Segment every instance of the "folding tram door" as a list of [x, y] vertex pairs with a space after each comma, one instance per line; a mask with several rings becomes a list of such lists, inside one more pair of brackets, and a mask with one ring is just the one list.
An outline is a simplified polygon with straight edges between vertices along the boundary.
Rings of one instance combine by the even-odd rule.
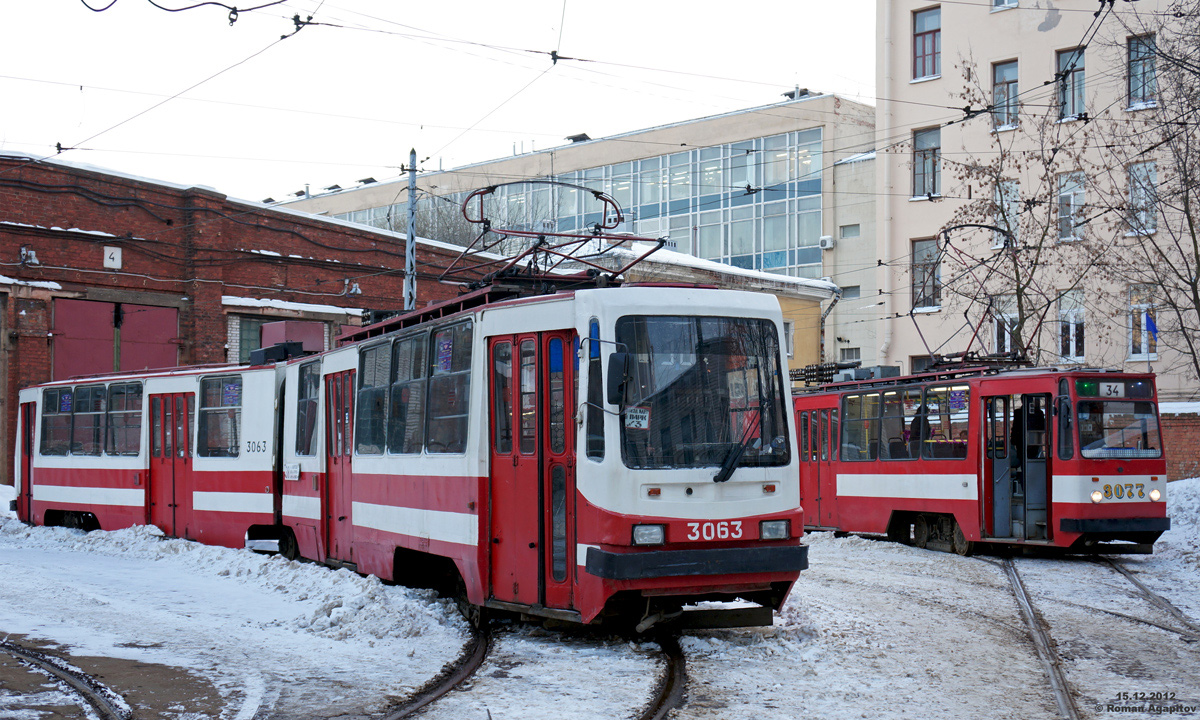
[[986, 536], [1019, 540], [1049, 540], [1051, 532], [1049, 513], [1049, 444], [1048, 421], [1051, 396], [1042, 394], [992, 396], [983, 398], [986, 442], [986, 455], [983, 521]]
[[146, 514], [148, 522], [160, 528], [168, 536], [189, 537], [188, 527], [191, 519], [192, 460], [193, 452], [191, 445], [192, 427], [195, 409], [195, 393], [170, 393], [150, 395], [151, 419], [151, 452]]
[[574, 386], [573, 335], [565, 331], [494, 337], [489, 339], [490, 468], [488, 529], [490, 585], [489, 595], [494, 600], [525, 605], [541, 604], [553, 608], [571, 608], [573, 600], [572, 583], [574, 568], [574, 440], [572, 414]]
[[352, 522], [351, 518], [354, 402], [356, 387], [354, 370], [347, 370], [325, 376], [326, 438], [326, 469], [320, 490], [321, 506], [321, 537], [324, 559], [351, 561]]

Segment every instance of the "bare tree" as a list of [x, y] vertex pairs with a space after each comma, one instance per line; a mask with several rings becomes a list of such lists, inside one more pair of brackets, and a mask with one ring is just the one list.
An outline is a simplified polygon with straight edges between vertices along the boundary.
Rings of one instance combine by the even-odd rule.
[[1114, 238], [1112, 270], [1132, 288], [1126, 308], [1132, 343], [1142, 343], [1142, 355], [1157, 354], [1165, 363], [1159, 371], [1185, 373], [1190, 380], [1200, 379], [1200, 137], [1196, 130], [1200, 123], [1200, 0], [1175, 0], [1162, 12], [1138, 12], [1136, 7], [1120, 19], [1124, 24], [1111, 47], [1126, 60], [1126, 85], [1121, 101], [1127, 120], [1108, 124], [1103, 142], [1104, 159], [1094, 170], [1106, 178], [1098, 197]]
[[975, 63], [968, 57], [959, 62], [965, 81], [960, 97], [968, 109], [962, 136], [970, 138], [988, 137], [988, 147], [964, 147], [961, 159], [942, 155], [943, 172], [958, 181], [953, 191], [956, 208], [939, 241], [943, 309], [962, 313], [967, 329], [991, 336], [977, 345], [994, 352], [1020, 352], [1039, 364], [1070, 361], [1083, 341], [1082, 326], [1068, 326], [1073, 308], [1100, 313], [1093, 294], [1084, 291], [1104, 256], [1093, 247], [1100, 240], [1084, 221], [1082, 207], [1062, 204], [1062, 191], [1077, 182], [1093, 132], [1086, 122], [1065, 122], [1053, 87], [1021, 95], [1016, 92], [1015, 71], [1010, 85], [1000, 65], [982, 77]]

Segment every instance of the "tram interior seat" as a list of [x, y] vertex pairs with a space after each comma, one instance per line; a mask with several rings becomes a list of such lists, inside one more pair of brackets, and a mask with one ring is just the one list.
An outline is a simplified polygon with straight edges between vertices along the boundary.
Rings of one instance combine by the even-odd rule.
[[893, 439], [889, 441], [888, 449], [889, 451], [889, 457], [892, 459], [905, 459], [909, 458], [907, 443], [901, 439]]

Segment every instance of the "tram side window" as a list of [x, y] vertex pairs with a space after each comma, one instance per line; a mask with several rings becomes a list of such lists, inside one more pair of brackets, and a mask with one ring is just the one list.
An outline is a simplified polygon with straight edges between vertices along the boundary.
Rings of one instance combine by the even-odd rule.
[[967, 385], [955, 386], [929, 387], [925, 394], [923, 421], [920, 425], [922, 429], [922, 442], [921, 457], [929, 459], [959, 459], [966, 458], [969, 444], [969, 421], [970, 391]]
[[880, 393], [867, 393], [859, 395], [846, 395], [843, 400], [843, 429], [841, 458], [845, 461], [863, 461], [874, 460], [879, 457], [880, 439]]
[[299, 368], [298, 379], [295, 454], [299, 456], [315, 456], [316, 427], [318, 419], [318, 413], [320, 378], [320, 365], [314, 362], [303, 365]]
[[[920, 441], [913, 437], [914, 422], [921, 404], [921, 390], [917, 387], [908, 389], [883, 392], [880, 446], [881, 457], [892, 460], [901, 459], [914, 459], [919, 457]], [[916, 425], [919, 432], [920, 423]]]
[[586, 415], [586, 453], [588, 458], [594, 460], [603, 460], [605, 452], [603, 398], [603, 389], [601, 363], [601, 348], [598, 319], [592, 318], [589, 323], [588, 360], [588, 399]]
[[468, 420], [472, 344], [472, 323], [467, 322], [436, 331], [433, 336], [431, 366], [431, 376], [429, 380], [429, 400], [426, 450], [431, 453], [461, 453], [465, 451]]
[[76, 387], [75, 391], [74, 410], [72, 422], [71, 445], [71, 455], [100, 455], [103, 447], [103, 422], [107, 406], [107, 397], [105, 385]]
[[74, 395], [73, 389], [69, 387], [49, 388], [43, 391], [40, 455], [60, 455], [64, 456], [69, 454], [71, 434], [71, 425]]
[[114, 383], [108, 387], [108, 410], [106, 444], [105, 453], [112, 455], [137, 456], [140, 451], [140, 438], [142, 419], [143, 397], [141, 383]]
[[1057, 436], [1057, 452], [1059, 459], [1068, 460], [1072, 459], [1074, 454], [1073, 421], [1073, 412], [1069, 395], [1069, 382], [1065, 379], [1061, 379], [1059, 386], [1059, 395], [1056, 400], [1056, 408], [1055, 413], [1058, 419]]
[[359, 385], [356, 404], [356, 425], [355, 430], [356, 450], [358, 454], [375, 455], [384, 453], [386, 438], [386, 426], [387, 396], [390, 380], [391, 346], [389, 342], [362, 350], [360, 358]]
[[387, 444], [389, 453], [408, 454], [420, 453], [424, 442], [426, 358], [427, 335], [420, 335], [399, 340], [393, 345], [392, 380], [387, 424], [388, 430]]
[[239, 443], [241, 418], [242, 376], [237, 375], [206, 378], [201, 379], [198, 427], [197, 454], [202, 457], [238, 457], [240, 448]]
[[810, 461], [809, 448], [809, 415], [808, 411], [801, 413], [800, 425], [801, 460], [805, 461]]

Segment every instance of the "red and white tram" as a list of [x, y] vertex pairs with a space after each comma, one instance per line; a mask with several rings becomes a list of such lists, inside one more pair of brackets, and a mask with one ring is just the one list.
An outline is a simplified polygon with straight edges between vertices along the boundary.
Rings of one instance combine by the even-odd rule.
[[[643, 628], [667, 619], [692, 627], [769, 623], [807, 562], [799, 503], [799, 465], [782, 357], [782, 318], [774, 297], [701, 288], [634, 286], [583, 289], [530, 297], [492, 287], [361, 330], [362, 340], [320, 354], [268, 365], [191, 368], [54, 382], [22, 390], [15, 466], [19, 517], [31, 523], [110, 529], [151, 522], [171, 535], [304, 557], [411, 584], [456, 585], [471, 605], [583, 623], [618, 617]], [[681, 610], [700, 601], [736, 598], [758, 603], [756, 608], [727, 607]]]
[[1159, 428], [1154, 377], [1150, 374], [1089, 370], [973, 368], [910, 376], [830, 384], [795, 396], [801, 471], [801, 493], [806, 527], [865, 533], [886, 533], [891, 539], [968, 554], [976, 543], [1064, 548], [1074, 552], [1146, 552], [1170, 524], [1166, 514], [1167, 478]]

